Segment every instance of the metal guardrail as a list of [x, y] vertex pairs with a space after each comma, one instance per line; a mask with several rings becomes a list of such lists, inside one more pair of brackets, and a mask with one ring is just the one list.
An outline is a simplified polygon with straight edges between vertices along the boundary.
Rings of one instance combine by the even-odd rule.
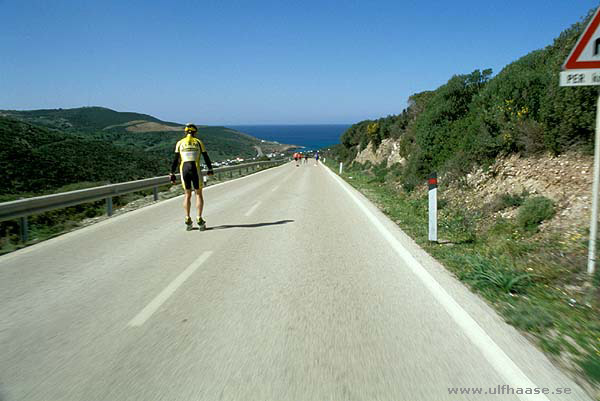
[[[20, 219], [21, 233], [21, 239], [25, 242], [28, 238], [28, 229], [27, 216], [44, 212], [106, 199], [107, 213], [109, 217], [113, 214], [112, 197], [134, 192], [150, 189], [154, 189], [154, 200], [158, 200], [158, 186], [170, 185], [169, 176], [161, 176], [152, 178], [120, 183], [85, 189], [6, 202], [0, 203], [0, 221]], [[231, 179], [234, 171], [239, 170], [241, 174], [244, 169], [248, 172], [263, 167], [281, 164], [288, 160], [277, 160], [273, 161], [263, 161], [217, 168], [213, 170], [216, 177], [228, 172]], [[180, 175], [176, 174], [178, 181], [180, 180]]]

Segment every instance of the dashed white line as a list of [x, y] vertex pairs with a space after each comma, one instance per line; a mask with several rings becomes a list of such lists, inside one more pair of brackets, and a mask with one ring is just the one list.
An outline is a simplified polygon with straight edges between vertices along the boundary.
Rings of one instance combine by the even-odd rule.
[[281, 186], [279, 185], [275, 186], [272, 190], [272, 192], [274, 192]]
[[287, 166], [287, 163], [285, 163], [281, 165], [276, 167], [272, 167], [261, 171], [255, 172], [246, 176], [240, 177], [226, 181], [224, 182], [211, 185], [204, 188], [204, 191], [209, 190], [209, 189], [236, 182], [258, 176], [259, 175], [267, 172], [271, 172], [281, 168]]
[[[354, 193], [350, 190], [345, 182], [329, 169], [325, 169], [349, 196], [406, 264], [409, 269], [418, 277], [429, 291], [485, 357], [490, 364], [507, 382], [513, 388], [533, 388], [537, 387], [516, 364], [489, 336], [485, 331], [446, 291], [435, 279], [392, 234]], [[518, 394], [518, 398], [524, 401], [549, 401], [545, 395], [541, 394], [524, 395]]]
[[142, 326], [163, 303], [188, 279], [211, 255], [213, 251], [206, 251], [180, 274], [162, 291], [140, 312], [128, 323], [128, 326], [133, 327], [137, 327]]
[[260, 201], [258, 201], [252, 208], [245, 213], [245, 216], [250, 216], [258, 207], [262, 202]]

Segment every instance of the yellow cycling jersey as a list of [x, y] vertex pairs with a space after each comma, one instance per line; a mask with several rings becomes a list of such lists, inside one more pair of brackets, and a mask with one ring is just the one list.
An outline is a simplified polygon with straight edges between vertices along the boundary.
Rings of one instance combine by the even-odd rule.
[[177, 142], [175, 149], [175, 153], [180, 153], [180, 169], [185, 162], [195, 162], [195, 164], [199, 166], [200, 160], [200, 155], [204, 152], [206, 152], [204, 145], [200, 140], [188, 134], [186, 137]]

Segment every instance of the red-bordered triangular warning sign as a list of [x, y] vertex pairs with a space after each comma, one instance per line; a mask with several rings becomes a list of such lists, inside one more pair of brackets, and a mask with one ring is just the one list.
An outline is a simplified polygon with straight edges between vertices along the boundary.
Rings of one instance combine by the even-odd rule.
[[600, 9], [599, 7], [567, 59], [562, 68], [565, 70], [582, 69], [600, 69]]

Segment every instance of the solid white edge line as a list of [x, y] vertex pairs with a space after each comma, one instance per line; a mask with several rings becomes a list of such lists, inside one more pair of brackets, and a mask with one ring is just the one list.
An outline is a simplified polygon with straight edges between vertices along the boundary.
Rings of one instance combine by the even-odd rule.
[[252, 208], [245, 213], [245, 215], [246, 217], [251, 215], [260, 205], [262, 202], [263, 201], [258, 201]]
[[213, 252], [211, 251], [206, 251], [182, 272], [141, 311], [128, 323], [128, 326], [133, 327], [137, 327], [142, 326], [181, 285], [210, 257]]
[[[345, 183], [342, 179], [328, 168], [328, 172], [364, 213], [410, 269], [422, 282], [430, 292], [485, 357], [493, 368], [504, 378], [511, 387], [518, 388], [538, 388], [514, 362], [489, 336], [485, 331], [444, 289], [435, 279], [393, 235], [348, 187], [349, 184]], [[523, 401], [550, 401], [544, 394], [514, 394]]]

